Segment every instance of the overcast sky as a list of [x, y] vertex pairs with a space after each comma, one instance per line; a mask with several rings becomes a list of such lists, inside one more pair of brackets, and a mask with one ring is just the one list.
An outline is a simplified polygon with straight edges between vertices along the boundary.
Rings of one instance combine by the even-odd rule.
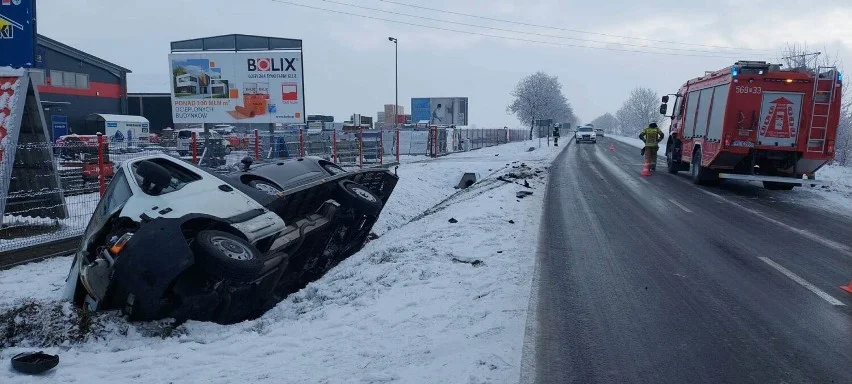
[[[558, 76], [577, 115], [585, 122], [605, 112], [614, 112], [634, 86], [649, 87], [662, 94], [676, 91], [685, 80], [732, 64], [737, 58], [776, 60], [785, 42], [806, 42], [813, 48], [835, 55], [852, 64], [852, 1], [744, 0], [695, 1], [691, 0], [605, 0], [589, 1], [545, 0], [394, 0], [400, 2], [455, 12], [559, 28], [544, 28], [485, 20], [391, 4], [375, 0], [149, 0], [38, 0], [39, 33], [133, 70], [129, 78], [129, 92], [169, 92], [168, 55], [170, 41], [233, 33], [304, 39], [306, 107], [309, 114], [332, 114], [341, 122], [354, 112], [373, 116], [394, 98], [394, 50], [387, 36], [399, 38], [399, 101], [409, 112], [411, 97], [465, 96], [470, 97], [470, 123], [480, 126], [519, 126], [519, 122], [504, 110], [511, 100], [510, 92], [520, 78], [539, 70]], [[289, 5], [285, 2], [450, 29], [557, 43], [547, 44], [508, 40], [393, 23]], [[340, 2], [429, 18], [527, 32], [522, 34], [445, 23], [349, 7]], [[672, 53], [666, 55], [571, 47], [565, 44]], [[617, 38], [601, 34], [685, 43], [689, 45]], [[720, 49], [706, 46], [734, 47], [739, 49]], [[597, 33], [573, 33], [564, 29]]]

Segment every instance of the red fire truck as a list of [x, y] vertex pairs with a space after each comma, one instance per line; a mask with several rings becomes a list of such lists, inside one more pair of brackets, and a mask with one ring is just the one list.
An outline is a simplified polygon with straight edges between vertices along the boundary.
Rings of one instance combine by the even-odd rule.
[[[842, 76], [835, 67], [820, 67], [816, 69], [781, 69], [781, 65], [758, 61], [740, 61], [731, 66], [688, 81], [676, 94], [663, 96], [660, 113], [672, 119], [671, 131], [666, 152], [668, 172], [688, 171], [696, 184], [715, 184], [721, 179], [737, 179], [763, 182], [766, 189], [787, 190], [802, 184], [819, 184], [814, 178], [814, 173], [833, 159], [841, 104]], [[805, 175], [809, 180], [803, 181]]]

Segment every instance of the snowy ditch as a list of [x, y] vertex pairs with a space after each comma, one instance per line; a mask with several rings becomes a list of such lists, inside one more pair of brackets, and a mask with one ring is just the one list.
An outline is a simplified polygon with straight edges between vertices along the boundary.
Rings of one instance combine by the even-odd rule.
[[[519, 376], [523, 341], [548, 166], [563, 147], [543, 147], [528, 153], [527, 148], [536, 142], [520, 142], [424, 161], [404, 162], [397, 171], [401, 179], [373, 231], [379, 236], [316, 282], [293, 294], [258, 319], [227, 326], [193, 321], [175, 327], [168, 321], [149, 323], [128, 323], [115, 313], [89, 315], [57, 300], [70, 262], [70, 257], [55, 258], [0, 272], [0, 358], [8, 369], [10, 357], [23, 351], [40, 350], [61, 356], [59, 366], [45, 374], [53, 382], [187, 382], [273, 382], [277, 383], [420, 382], [516, 382]], [[483, 179], [465, 191], [452, 189], [464, 171], [478, 173]], [[0, 371], [0, 382], [11, 383], [41, 381], [6, 369]], [[521, 199], [521, 191], [533, 192]]]

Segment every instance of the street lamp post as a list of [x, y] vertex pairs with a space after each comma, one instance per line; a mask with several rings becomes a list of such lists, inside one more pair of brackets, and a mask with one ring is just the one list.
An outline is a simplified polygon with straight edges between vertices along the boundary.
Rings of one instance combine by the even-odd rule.
[[388, 37], [389, 41], [393, 42], [395, 46], [395, 94], [394, 115], [394, 128], [396, 128], [398, 123], [398, 39], [393, 37]]

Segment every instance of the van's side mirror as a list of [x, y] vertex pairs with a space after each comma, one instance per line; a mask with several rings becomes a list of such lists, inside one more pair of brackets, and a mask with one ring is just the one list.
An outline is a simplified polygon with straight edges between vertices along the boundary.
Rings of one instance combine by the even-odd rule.
[[661, 115], [666, 115], [667, 111], [667, 103], [666, 105], [665, 103], [661, 105], [659, 111]]
[[669, 97], [668, 95], [664, 95], [662, 98], [662, 103], [667, 103], [669, 101]]

